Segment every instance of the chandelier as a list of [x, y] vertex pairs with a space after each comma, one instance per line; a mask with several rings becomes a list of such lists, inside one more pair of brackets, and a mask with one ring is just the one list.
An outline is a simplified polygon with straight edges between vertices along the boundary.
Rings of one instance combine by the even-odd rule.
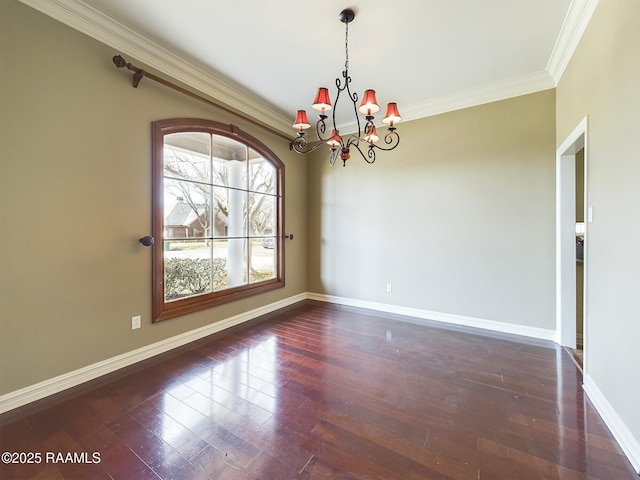
[[[342, 73], [342, 79], [336, 78], [337, 93], [333, 110], [331, 128], [330, 134], [327, 135], [326, 112], [332, 110], [332, 106], [328, 89], [324, 87], [319, 88], [311, 108], [320, 111], [319, 118], [316, 124], [316, 135], [319, 142], [308, 145], [304, 130], [311, 127], [305, 110], [298, 110], [293, 126], [298, 132], [296, 138], [291, 141], [290, 148], [301, 154], [308, 153], [317, 149], [325, 144], [329, 146], [330, 152], [330, 166], [340, 157], [344, 167], [354, 147], [367, 163], [375, 163], [377, 149], [387, 151], [392, 150], [398, 146], [400, 139], [395, 126], [401, 119], [396, 102], [388, 103], [386, 113], [382, 123], [388, 126], [388, 130], [383, 139], [385, 146], [375, 144], [380, 140], [374, 122], [374, 114], [378, 112], [380, 108], [377, 102], [374, 90], [368, 89], [364, 91], [361, 105], [357, 107], [358, 97], [357, 93], [351, 93], [350, 88], [351, 79], [349, 71], [348, 30], [349, 23], [355, 18], [354, 10], [346, 9], [340, 13], [340, 21], [345, 24], [345, 67]], [[345, 90], [347, 95], [353, 104], [353, 108], [358, 128], [357, 132], [346, 136], [342, 135], [336, 125], [336, 120], [335, 116], [340, 96]], [[364, 115], [364, 126], [362, 129], [358, 112]]]

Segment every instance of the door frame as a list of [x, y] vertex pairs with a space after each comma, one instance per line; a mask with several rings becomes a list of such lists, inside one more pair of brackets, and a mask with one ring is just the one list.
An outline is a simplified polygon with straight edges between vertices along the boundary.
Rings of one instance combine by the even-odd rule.
[[583, 314], [584, 350], [585, 360], [583, 368], [586, 368], [587, 320], [587, 263], [589, 245], [587, 241], [588, 227], [592, 212], [588, 204], [588, 146], [587, 137], [588, 117], [585, 117], [566, 138], [556, 150], [556, 342], [560, 345], [576, 349], [576, 287], [575, 208], [576, 204], [575, 193], [576, 164], [575, 157], [578, 151], [584, 147], [584, 191], [585, 231], [583, 295]]

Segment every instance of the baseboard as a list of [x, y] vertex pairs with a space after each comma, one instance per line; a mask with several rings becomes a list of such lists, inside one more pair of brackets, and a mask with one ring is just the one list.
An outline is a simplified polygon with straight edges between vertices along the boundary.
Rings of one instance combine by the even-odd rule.
[[640, 442], [636, 439], [610, 403], [591, 377], [588, 374], [584, 376], [584, 390], [616, 440], [638, 474], [640, 474]]
[[236, 315], [214, 323], [111, 358], [41, 382], [4, 395], [0, 396], [0, 414], [28, 404], [105, 375], [181, 346], [213, 334], [306, 299], [307, 295], [303, 293]]
[[472, 317], [401, 306], [367, 301], [314, 293], [307, 293], [308, 299], [375, 310], [390, 313], [412, 317], [416, 319], [430, 320], [463, 326], [478, 328], [491, 331], [524, 336], [544, 340], [556, 341], [556, 330], [551, 330]]

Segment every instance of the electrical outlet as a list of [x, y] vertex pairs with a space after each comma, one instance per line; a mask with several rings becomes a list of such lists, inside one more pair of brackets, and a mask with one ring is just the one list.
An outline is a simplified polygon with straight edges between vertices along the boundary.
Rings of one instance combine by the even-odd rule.
[[386, 286], [386, 290], [389, 294], [390, 293], [392, 292], [392, 284], [390, 283], [389, 282]]
[[141, 318], [139, 315], [137, 316], [132, 317], [131, 322], [131, 326], [132, 330], [137, 329], [139, 329], [141, 326]]

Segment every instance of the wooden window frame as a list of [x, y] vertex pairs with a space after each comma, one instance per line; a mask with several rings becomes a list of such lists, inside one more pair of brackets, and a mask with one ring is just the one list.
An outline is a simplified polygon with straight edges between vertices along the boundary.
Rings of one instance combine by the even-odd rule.
[[[204, 119], [184, 118], [175, 118], [152, 122], [152, 234], [156, 241], [152, 248], [152, 322], [157, 322], [199, 311], [280, 288], [285, 287], [284, 268], [284, 164], [271, 149], [255, 138], [235, 126]], [[164, 286], [164, 135], [183, 132], [203, 132], [226, 137], [240, 142], [259, 153], [263, 158], [273, 164], [277, 181], [276, 192], [276, 245], [275, 278], [175, 300], [165, 302]]]

